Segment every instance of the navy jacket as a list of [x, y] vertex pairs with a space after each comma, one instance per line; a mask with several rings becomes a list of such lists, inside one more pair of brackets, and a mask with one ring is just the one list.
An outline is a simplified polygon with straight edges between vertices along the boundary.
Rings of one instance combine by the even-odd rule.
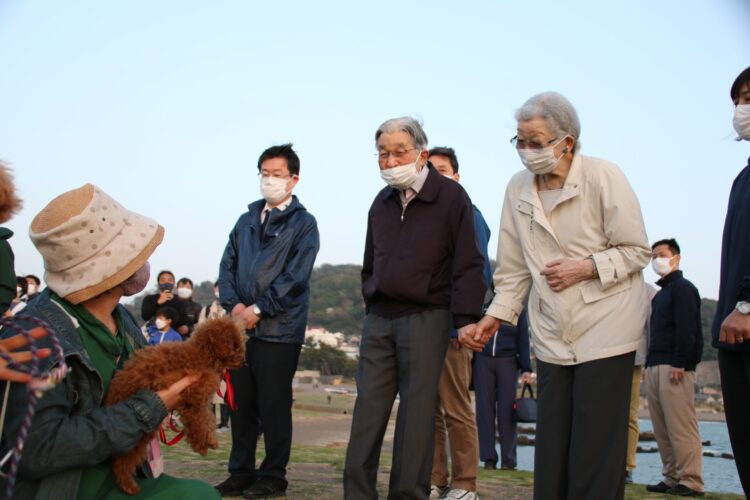
[[[491, 232], [483, 216], [477, 207], [473, 206], [476, 237], [477, 244], [484, 258], [484, 277], [487, 285], [487, 291], [485, 295], [485, 303], [489, 304], [493, 288], [492, 273], [490, 262], [487, 250]], [[457, 338], [457, 331], [454, 327], [451, 332], [451, 338]]]
[[747, 165], [740, 173], [735, 180], [731, 189], [723, 236], [721, 260], [719, 297], [712, 328], [712, 345], [717, 348], [750, 353], [750, 343], [735, 344], [731, 345], [719, 342], [720, 327], [725, 318], [733, 311], [738, 301], [750, 301], [750, 158]]
[[529, 331], [527, 315], [525, 309], [519, 317], [517, 326], [506, 324], [501, 324], [500, 328], [490, 339], [479, 354], [491, 357], [516, 357], [522, 372], [531, 372]]
[[303, 344], [307, 322], [310, 290], [309, 281], [319, 246], [319, 235], [315, 218], [307, 211], [294, 195], [291, 204], [284, 210], [273, 209], [268, 213], [264, 231], [261, 236], [260, 214], [266, 202], [262, 199], [248, 205], [248, 212], [241, 215], [230, 235], [220, 264], [219, 285], [221, 304], [230, 313], [234, 306], [241, 303], [247, 306], [254, 304], [260, 308], [263, 317], [256, 328], [248, 332], [250, 336], [273, 342]]
[[458, 328], [480, 320], [487, 285], [484, 275], [484, 259], [477, 245], [473, 209], [470, 199], [460, 184], [441, 175], [428, 163], [429, 171], [423, 187], [404, 209], [399, 198], [399, 190], [387, 186], [378, 193], [369, 210], [362, 276], [362, 290], [367, 312], [388, 318], [394, 318], [433, 309], [449, 309], [453, 314], [454, 326]]
[[700, 298], [697, 288], [683, 276], [682, 270], [672, 272], [657, 282], [661, 289], [652, 300], [652, 309], [649, 325], [649, 347], [646, 362], [646, 367], [661, 365], [667, 365], [692, 371], [701, 360], [703, 343], [700, 309]]

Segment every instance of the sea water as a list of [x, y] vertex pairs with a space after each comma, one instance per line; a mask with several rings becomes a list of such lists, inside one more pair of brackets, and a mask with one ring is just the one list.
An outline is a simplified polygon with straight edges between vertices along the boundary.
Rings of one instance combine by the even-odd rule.
[[[703, 479], [706, 491], [714, 492], [743, 493], [734, 461], [728, 459], [702, 456]], [[702, 450], [718, 453], [732, 453], [727, 428], [725, 422], [699, 422], [699, 429], [701, 436], [701, 441], [711, 441], [711, 446], [704, 446]], [[659, 452], [653, 453], [638, 453], [636, 457], [637, 466], [633, 473], [633, 479], [635, 483], [648, 484], [656, 484], [663, 479], [661, 473], [662, 466]], [[518, 469], [532, 471], [534, 459], [534, 446], [519, 446], [517, 452]], [[652, 425], [650, 420], [639, 420], [639, 427], [641, 432], [652, 431]], [[640, 441], [639, 446], [646, 448], [656, 448], [656, 441]], [[497, 447], [498, 456], [500, 456], [499, 443]], [[534, 424], [520, 424], [525, 427]]]

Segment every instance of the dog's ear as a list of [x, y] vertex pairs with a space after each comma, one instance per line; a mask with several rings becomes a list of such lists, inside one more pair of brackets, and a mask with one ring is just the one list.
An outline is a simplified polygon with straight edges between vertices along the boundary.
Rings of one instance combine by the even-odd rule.
[[212, 356], [221, 364], [225, 364], [230, 360], [238, 356], [238, 351], [241, 351], [241, 355], [244, 360], [245, 343], [243, 339], [244, 333], [240, 327], [235, 321], [228, 317], [225, 317], [206, 321], [197, 327], [192, 336], [191, 340], [210, 352]]

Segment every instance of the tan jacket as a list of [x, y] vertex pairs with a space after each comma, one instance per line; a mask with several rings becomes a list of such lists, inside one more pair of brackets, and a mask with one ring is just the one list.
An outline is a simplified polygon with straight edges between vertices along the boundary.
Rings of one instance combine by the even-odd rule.
[[[601, 159], [576, 155], [559, 198], [547, 217], [544, 212], [532, 174], [525, 170], [515, 175], [508, 184], [501, 219], [496, 271], [494, 275], [495, 297], [486, 314], [516, 324], [529, 288], [529, 320], [535, 354], [541, 361], [563, 365], [576, 364], [635, 351], [646, 321], [647, 298], [641, 271], [650, 261], [651, 253], [638, 201], [626, 178], [617, 166]], [[584, 259], [593, 256], [599, 275], [599, 279], [583, 281], [559, 293], [552, 291], [541, 273], [547, 263], [560, 258]]]

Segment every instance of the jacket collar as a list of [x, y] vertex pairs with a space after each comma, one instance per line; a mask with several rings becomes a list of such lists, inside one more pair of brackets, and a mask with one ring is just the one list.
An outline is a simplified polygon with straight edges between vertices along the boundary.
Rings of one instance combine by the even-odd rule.
[[675, 281], [683, 277], [683, 272], [680, 270], [675, 270], [657, 281], [656, 284], [662, 288]]
[[[299, 201], [296, 195], [292, 195], [292, 200], [286, 209], [282, 211], [275, 208], [271, 210], [270, 215], [275, 223], [279, 222], [289, 217], [294, 212], [298, 210], [305, 210], [305, 208]], [[248, 205], [248, 212], [250, 215], [250, 226], [260, 226], [260, 214], [266, 204], [265, 199], [260, 199]]]

